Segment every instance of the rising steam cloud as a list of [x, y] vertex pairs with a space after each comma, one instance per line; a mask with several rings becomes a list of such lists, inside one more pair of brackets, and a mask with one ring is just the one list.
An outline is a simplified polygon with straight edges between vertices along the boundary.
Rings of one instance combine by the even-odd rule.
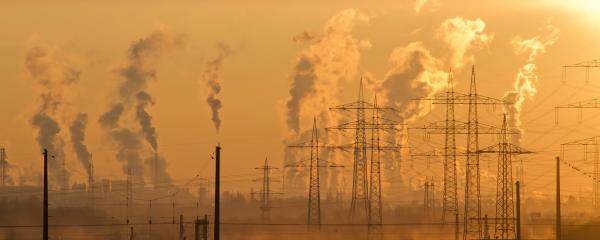
[[426, 6], [429, 6], [429, 8], [433, 9], [433, 10], [439, 6], [439, 0], [416, 0], [413, 5], [413, 9], [417, 14], [422, 12]]
[[386, 105], [396, 108], [399, 112], [399, 117], [405, 122], [410, 122], [424, 115], [428, 112], [427, 103], [419, 101], [413, 101], [413, 99], [425, 97], [430, 97], [444, 89], [446, 85], [447, 75], [445, 71], [441, 70], [442, 64], [439, 60], [432, 56], [430, 52], [419, 42], [413, 42], [405, 47], [401, 47], [394, 49], [389, 59], [392, 66], [386, 75], [381, 85], [382, 99]]
[[211, 119], [218, 134], [220, 129], [221, 121], [220, 117], [219, 112], [222, 106], [222, 102], [217, 96], [221, 90], [221, 86], [220, 82], [221, 78], [221, 70], [224, 59], [231, 54], [231, 48], [227, 44], [223, 43], [217, 43], [216, 47], [219, 51], [218, 55], [214, 58], [204, 63], [204, 70], [201, 75], [202, 79], [206, 84], [209, 91], [206, 101], [209, 106], [211, 110]]
[[55, 183], [59, 183], [62, 188], [66, 188], [69, 183], [70, 174], [61, 164], [65, 159], [64, 144], [65, 146], [64, 138], [61, 134], [61, 127], [60, 114], [64, 113], [69, 94], [69, 86], [73, 84], [79, 80], [80, 72], [57, 58], [52, 49], [40, 46], [36, 46], [29, 49], [27, 53], [25, 65], [28, 73], [32, 79], [36, 82], [40, 92], [39, 99], [39, 105], [31, 119], [31, 124], [37, 131], [37, 135], [36, 139], [41, 149], [47, 149], [53, 157], [49, 159], [50, 181]]
[[543, 36], [537, 36], [528, 39], [524, 39], [520, 36], [514, 37], [512, 41], [513, 48], [516, 55], [528, 54], [527, 62], [519, 71], [513, 84], [513, 90], [508, 91], [504, 94], [503, 99], [513, 104], [504, 105], [504, 111], [508, 116], [508, 123], [510, 127], [518, 130], [520, 134], [514, 134], [513, 139], [514, 144], [520, 143], [524, 131], [521, 127], [522, 123], [520, 118], [524, 100], [533, 98], [537, 92], [536, 87], [538, 83], [538, 78], [535, 61], [538, 56], [546, 52], [546, 48], [556, 43], [560, 30], [554, 26], [549, 24], [544, 28], [548, 33]]
[[[126, 64], [114, 71], [121, 81], [118, 86], [118, 97], [109, 110], [100, 116], [99, 123], [116, 145], [117, 150], [116, 157], [122, 164], [122, 169], [125, 174], [130, 167], [134, 172], [135, 176], [139, 180], [143, 180], [145, 171], [143, 159], [145, 155], [152, 159], [156, 159], [156, 165], [163, 167], [155, 169], [154, 161], [145, 160], [147, 168], [155, 170], [158, 175], [159, 181], [164, 182], [169, 181], [170, 177], [166, 171], [166, 160], [157, 155], [158, 142], [155, 128], [152, 123], [152, 116], [146, 109], [156, 103], [146, 88], [149, 82], [156, 79], [156, 70], [154, 62], [161, 57], [164, 52], [184, 45], [184, 37], [176, 36], [165, 30], [157, 30], [145, 37], [133, 42], [129, 49]], [[152, 154], [144, 150], [143, 140], [152, 148]], [[137, 122], [137, 126], [132, 126], [131, 121]]]
[[352, 31], [356, 23], [369, 21], [367, 16], [353, 9], [345, 9], [329, 19], [320, 33], [315, 35], [304, 32], [302, 35], [311, 37], [294, 37], [295, 42], [302, 40], [309, 45], [299, 53], [290, 76], [291, 82], [290, 95], [286, 104], [286, 122], [292, 136], [300, 133], [301, 127], [301, 119], [307, 120], [317, 116], [320, 121], [328, 121], [328, 107], [337, 103], [338, 85], [339, 81], [351, 79], [356, 75], [361, 49], [371, 47], [369, 42], [355, 39], [352, 35]]
[[472, 55], [467, 55], [467, 52], [472, 49], [476, 49], [489, 43], [493, 38], [493, 34], [484, 33], [485, 27], [485, 22], [478, 18], [474, 20], [466, 19], [462, 17], [455, 17], [453, 18], [447, 19], [442, 23], [440, 28], [438, 31], [437, 36], [447, 44], [452, 51], [451, 64], [452, 68], [462, 68], [466, 62], [473, 62], [474, 58]]
[[88, 115], [84, 113], [79, 113], [73, 121], [69, 127], [71, 138], [71, 142], [73, 149], [85, 170], [89, 178], [91, 174], [90, 170], [91, 162], [91, 155], [87, 147], [84, 142], [85, 140], [85, 133], [86, 127], [88, 120]]
[[[292, 37], [294, 42], [303, 46], [293, 63], [289, 76], [291, 83], [289, 94], [285, 107], [285, 119], [288, 130], [283, 144], [310, 141], [313, 118], [317, 117], [317, 124], [319, 128], [335, 124], [336, 120], [330, 114], [329, 107], [338, 104], [337, 95], [339, 91], [339, 81], [351, 80], [355, 81], [358, 88], [358, 81], [355, 77], [360, 57], [360, 50], [370, 47], [370, 42], [363, 40], [359, 40], [352, 36], [352, 32], [356, 24], [369, 21], [368, 17], [354, 9], [345, 9], [333, 16], [326, 22], [321, 30], [314, 33], [304, 31], [299, 35]], [[302, 179], [304, 171], [300, 172], [293, 168], [288, 168], [286, 175], [286, 184], [292, 187], [301, 186], [306, 182]], [[337, 173], [332, 171], [330, 175], [327, 168], [322, 170], [323, 188], [331, 190], [336, 188], [337, 178]], [[283, 163], [288, 164], [306, 158], [298, 155], [299, 151], [293, 151], [286, 150]], [[320, 130], [320, 139], [327, 139], [330, 144], [335, 144], [334, 137]], [[337, 156], [331, 156], [329, 151], [320, 151], [320, 156], [335, 162]]]

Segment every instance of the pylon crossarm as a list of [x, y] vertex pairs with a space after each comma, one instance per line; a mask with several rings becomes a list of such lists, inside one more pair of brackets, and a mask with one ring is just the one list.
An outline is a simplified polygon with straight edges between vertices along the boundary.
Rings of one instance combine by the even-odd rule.
[[563, 105], [560, 105], [555, 107], [556, 109], [567, 108], [600, 108], [600, 100], [599, 98], [595, 98], [593, 99], [592, 99], [576, 102]]
[[336, 126], [328, 127], [327, 126], [326, 130], [347, 130], [366, 129], [371, 130], [375, 129], [382, 130], [395, 130], [397, 131], [402, 130], [397, 128], [399, 126], [403, 124], [393, 123], [394, 122], [383, 123], [374, 123], [366, 121], [360, 123], [356, 121], [351, 121], [353, 122], [347, 122]]
[[479, 150], [478, 153], [497, 153], [504, 152], [500, 149], [506, 149], [506, 152], [512, 154], [512, 155], [529, 154], [533, 154], [534, 152], [525, 149], [511, 143], [502, 143], [500, 144], [496, 144]]
[[298, 161], [287, 164], [286, 164], [283, 166], [287, 168], [290, 167], [309, 167], [309, 165], [307, 165], [307, 162], [310, 160], [300, 160], [302, 161]]
[[363, 110], [373, 110], [375, 109], [380, 111], [384, 111], [399, 112], [395, 108], [389, 107], [374, 106], [373, 104], [365, 101], [355, 101], [357, 102], [353, 102], [336, 106], [328, 108], [333, 111], [337, 110], [342, 111], [351, 111], [359, 109]]
[[475, 100], [475, 102], [470, 104], [485, 105], [496, 105], [513, 104], [513, 102], [503, 100], [485, 96], [479, 95], [475, 96], [474, 98], [468, 94], [453, 92], [451, 93], [445, 92], [434, 95], [433, 97], [429, 97], [414, 99], [412, 100], [419, 101], [429, 101], [433, 104], [450, 104], [448, 103], [455, 104], [469, 104], [470, 100]]
[[574, 64], [566, 65], [562, 66], [565, 68], [578, 67], [600, 67], [600, 59], [596, 59], [594, 60], [586, 61]]
[[595, 136], [593, 137], [587, 138], [573, 141], [560, 144], [563, 146], [576, 145], [600, 145], [600, 136]]
[[[413, 129], [424, 130], [426, 134], [446, 134], [448, 129], [446, 125], [446, 121], [439, 121], [435, 122], [431, 122], [421, 126], [409, 128], [409, 129]], [[481, 134], [493, 134], [497, 135], [502, 134], [502, 129], [498, 127], [491, 125], [483, 123], [477, 123], [478, 133]], [[467, 122], [457, 121], [453, 121], [454, 129], [454, 134], [469, 134], [469, 125]], [[519, 134], [519, 131], [514, 129], [509, 130], [511, 131], [507, 131], [507, 134]]]

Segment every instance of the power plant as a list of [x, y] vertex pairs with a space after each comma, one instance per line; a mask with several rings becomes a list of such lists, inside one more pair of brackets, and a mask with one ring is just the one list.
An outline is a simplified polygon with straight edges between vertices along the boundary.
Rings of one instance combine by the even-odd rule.
[[192, 1], [173, 2], [141, 1], [74, 2], [61, 0], [54, 2], [0, 2], [0, 25], [5, 29], [0, 48], [0, 112], [0, 239], [219, 240], [302, 240], [306, 239], [357, 240], [543, 240], [598, 239], [600, 218], [600, 70], [597, 26], [600, 4], [592, 0], [479, 2], [436, 0], [345, 2], [236, 1], [232, 2]]

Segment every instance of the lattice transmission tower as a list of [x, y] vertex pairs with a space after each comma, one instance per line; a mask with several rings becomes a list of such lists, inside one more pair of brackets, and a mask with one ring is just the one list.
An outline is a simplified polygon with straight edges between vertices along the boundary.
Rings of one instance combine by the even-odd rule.
[[424, 185], [424, 214], [425, 218], [430, 218], [434, 217], [435, 213], [435, 185], [434, 181], [432, 177], [427, 176]]
[[[455, 134], [467, 134], [467, 139], [465, 189], [465, 206], [463, 239], [478, 239], [482, 237], [481, 213], [480, 188], [479, 149], [479, 135], [484, 134], [481, 130], [482, 126], [487, 128], [491, 134], [500, 134], [499, 128], [492, 126], [479, 123], [477, 109], [478, 105], [489, 105], [494, 106], [512, 103], [498, 99], [484, 96], [477, 94], [475, 69], [473, 65], [471, 73], [469, 94], [465, 94], [454, 92], [450, 86], [446, 92], [427, 98], [416, 99], [416, 100], [429, 101], [433, 104], [441, 104], [452, 105], [452, 107], [447, 109], [446, 121], [429, 124], [419, 129], [429, 129], [428, 134], [445, 134], [447, 137], [446, 146], [445, 161], [450, 164], [445, 165], [445, 176], [449, 176], [448, 179], [444, 179], [444, 189], [446, 193], [443, 200], [443, 216], [444, 222], [451, 217], [457, 218], [458, 212], [458, 207], [454, 208], [453, 206], [458, 206], [458, 201], [453, 199], [453, 192], [456, 192], [456, 177], [452, 177], [452, 161], [456, 162], [455, 158], [456, 154], [456, 147], [451, 145]], [[468, 105], [468, 120], [466, 123], [453, 120], [453, 113], [454, 109], [453, 105]], [[449, 86], [452, 85], [452, 75], [450, 72], [449, 77]], [[454, 224], [458, 227], [458, 222]]]
[[271, 192], [271, 183], [275, 180], [271, 180], [271, 171], [279, 169], [268, 164], [268, 158], [265, 158], [264, 165], [255, 168], [256, 170], [260, 170], [263, 172], [263, 176], [261, 180], [262, 186], [260, 192], [253, 192], [252, 195], [260, 195], [260, 200], [261, 220], [264, 222], [269, 222], [271, 217], [271, 208], [272, 210], [271, 201], [271, 195], [278, 194], [282, 193]]
[[[394, 151], [398, 152], [401, 147], [397, 146], [393, 143], [388, 143], [384, 146], [381, 145], [380, 131], [397, 131], [400, 124], [392, 120], [382, 117], [383, 113], [391, 113], [395, 109], [388, 107], [383, 107], [364, 101], [363, 84], [361, 78], [359, 86], [358, 101], [329, 108], [333, 111], [354, 113], [356, 117], [355, 121], [345, 122], [339, 125], [326, 128], [330, 130], [354, 131], [354, 140], [352, 143], [338, 146], [330, 146], [330, 148], [345, 150], [352, 149], [353, 155], [353, 164], [352, 195], [350, 209], [351, 220], [355, 222], [359, 219], [366, 219], [369, 224], [381, 224], [381, 177], [380, 170], [381, 162], [380, 156], [381, 152], [390, 151]], [[367, 121], [366, 112], [369, 110], [373, 111], [373, 121]], [[369, 164], [368, 157], [369, 149], [371, 152], [371, 173], [368, 172]], [[369, 144], [367, 139], [367, 135], [371, 130], [372, 140]], [[374, 199], [372, 201], [369, 194], [375, 194]]]
[[309, 187], [308, 198], [307, 225], [321, 225], [320, 183], [320, 173], [319, 169], [325, 167], [343, 167], [319, 158], [319, 148], [324, 146], [319, 146], [319, 136], [316, 122], [316, 118], [314, 118], [312, 132], [311, 140], [309, 143], [287, 146], [291, 148], [310, 148], [310, 160], [303, 160], [284, 166], [286, 167], [309, 168]]
[[511, 138], [509, 135], [515, 133], [508, 129], [506, 118], [504, 114], [501, 132], [498, 144], [482, 149], [478, 153], [498, 153], [497, 185], [496, 206], [496, 213], [494, 234], [495, 239], [502, 239], [507, 240], [512, 239], [516, 239], [516, 232], [514, 204], [514, 198], [512, 170], [512, 155], [523, 154], [529, 154], [533, 153], [509, 142]]

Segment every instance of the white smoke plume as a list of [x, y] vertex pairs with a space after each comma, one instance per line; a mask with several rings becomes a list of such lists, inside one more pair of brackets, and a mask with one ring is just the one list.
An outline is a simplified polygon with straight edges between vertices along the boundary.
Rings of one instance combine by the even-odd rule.
[[85, 133], [86, 127], [88, 120], [88, 115], [85, 113], [79, 113], [73, 121], [69, 127], [71, 139], [71, 144], [73, 149], [89, 177], [91, 174], [90, 170], [91, 162], [90, 164], [91, 159], [91, 155], [88, 149], [86, 144], [84, 143], [85, 139]]
[[541, 36], [536, 36], [528, 39], [524, 39], [520, 36], [514, 37], [511, 42], [516, 55], [527, 54], [527, 63], [520, 68], [513, 85], [513, 89], [504, 93], [503, 100], [513, 103], [504, 106], [504, 111], [508, 116], [508, 123], [511, 128], [518, 129], [519, 134], [514, 134], [513, 139], [514, 143], [519, 144], [525, 131], [521, 128], [522, 123], [520, 118], [523, 104], [526, 99], [532, 99], [537, 92], [536, 88], [539, 82], [535, 62], [538, 56], [546, 52], [546, 48], [556, 43], [559, 36], [560, 30], [551, 24], [544, 27], [548, 34]]
[[353, 9], [345, 9], [329, 19], [319, 34], [313, 35], [306, 33], [302, 34], [310, 37], [296, 39], [305, 39], [309, 45], [299, 53], [290, 76], [291, 82], [290, 95], [286, 104], [286, 122], [291, 135], [299, 134], [302, 128], [306, 129], [310, 128], [309, 124], [302, 125], [302, 120], [312, 120], [305, 123], [312, 123], [313, 116], [317, 116], [318, 120], [328, 122], [329, 107], [337, 103], [338, 83], [343, 80], [352, 79], [356, 74], [360, 56], [360, 49], [371, 47], [369, 42], [356, 39], [351, 35], [356, 23], [368, 21], [369, 17]]
[[441, 70], [442, 65], [441, 61], [432, 56], [430, 52], [419, 42], [413, 42], [405, 47], [401, 47], [394, 49], [389, 59], [392, 67], [386, 74], [379, 91], [382, 93], [381, 100], [387, 106], [393, 107], [399, 111], [399, 116], [403, 122], [410, 122], [428, 113], [427, 102], [421, 101], [414, 101], [414, 99], [426, 97], [431, 97], [446, 87], [447, 76], [447, 72]]
[[[339, 81], [355, 80], [360, 58], [360, 50], [371, 47], [368, 41], [356, 39], [352, 34], [355, 25], [369, 20], [368, 16], [353, 9], [345, 9], [336, 14], [327, 21], [321, 30], [313, 34], [305, 31], [301, 34], [293, 38], [293, 42], [307, 44], [299, 53], [293, 64], [293, 68], [289, 75], [291, 82], [288, 99], [286, 103], [285, 118], [288, 129], [284, 144], [291, 144], [310, 141], [313, 118], [316, 117], [321, 141], [327, 139], [330, 144], [335, 144], [333, 134], [328, 134], [322, 128], [333, 125], [337, 122], [331, 114], [329, 108], [338, 104]], [[286, 185], [300, 186], [304, 172], [298, 172], [292, 168], [288, 168]], [[288, 164], [303, 159], [307, 159], [305, 155], [298, 155], [299, 151], [286, 151], [283, 163]], [[322, 172], [325, 184], [332, 183], [330, 187], [335, 188], [337, 174], [324, 168]], [[320, 151], [320, 156], [334, 162], [335, 160], [330, 151]]]
[[206, 101], [209, 106], [211, 110], [211, 119], [214, 125], [217, 132], [218, 133], [220, 129], [221, 121], [220, 117], [219, 112], [222, 107], [222, 102], [217, 96], [221, 90], [221, 86], [220, 82], [222, 77], [221, 74], [221, 70], [224, 59], [232, 53], [231, 48], [227, 44], [219, 42], [215, 45], [219, 52], [216, 57], [205, 62], [203, 71], [201, 77], [206, 84], [209, 91]]
[[[400, 122], [409, 123], [426, 114], [432, 108], [426, 107], [430, 102], [420, 101], [415, 101], [415, 99], [426, 97], [431, 97], [443, 90], [446, 85], [447, 73], [441, 70], [442, 66], [442, 62], [434, 57], [423, 45], [421, 42], [413, 42], [404, 47], [399, 47], [393, 50], [389, 58], [390, 68], [383, 79], [374, 84], [375, 88], [378, 93], [378, 101], [380, 105], [394, 108], [398, 110], [398, 114], [395, 118], [400, 118]], [[386, 153], [384, 156], [384, 178], [391, 188], [398, 188], [397, 184], [404, 185], [399, 180], [405, 180], [401, 174], [401, 161], [405, 152], [402, 151], [397, 153]], [[384, 136], [388, 142], [406, 146], [408, 142], [407, 135], [404, 128], [402, 132], [392, 132]]]
[[493, 34], [484, 33], [485, 27], [485, 22], [479, 18], [472, 20], [461, 17], [453, 17], [455, 18], [446, 19], [441, 25], [440, 29], [438, 29], [437, 36], [449, 46], [452, 51], [451, 64], [452, 68], [456, 69], [460, 69], [468, 62], [473, 62], [475, 58], [471, 55], [468, 55], [467, 52], [472, 49], [475, 50], [483, 46], [487, 46], [494, 36]]
[[32, 126], [38, 130], [36, 139], [41, 149], [47, 149], [53, 157], [49, 158], [50, 181], [54, 183], [59, 183], [60, 187], [64, 188], [68, 187], [70, 174], [61, 164], [65, 159], [64, 138], [61, 134], [61, 123], [60, 119], [65, 111], [69, 100], [69, 87], [79, 80], [80, 72], [59, 59], [51, 48], [38, 46], [29, 49], [27, 53], [25, 65], [27, 71], [29, 75], [37, 84], [36, 86], [39, 90], [39, 105], [31, 119]]
[[416, 0], [413, 5], [413, 10], [418, 14], [422, 12], [427, 5], [430, 9], [434, 10], [440, 5], [439, 0]]
[[[148, 162], [145, 168], [143, 163], [144, 155], [151, 156], [152, 160], [157, 152], [158, 142], [155, 128], [152, 123], [152, 117], [146, 109], [155, 103], [147, 88], [149, 82], [156, 79], [156, 68], [154, 62], [160, 58], [166, 51], [183, 46], [185, 39], [181, 36], [176, 36], [165, 30], [161, 29], [153, 32], [147, 36], [133, 42], [129, 48], [127, 61], [125, 65], [115, 70], [116, 74], [121, 81], [118, 86], [118, 96], [110, 109], [99, 118], [100, 124], [117, 147], [116, 157], [122, 164], [122, 169], [125, 174], [129, 168], [133, 169], [138, 180], [143, 180], [145, 169], [152, 169], [154, 169], [154, 162]], [[170, 179], [166, 171], [166, 159], [157, 156], [158, 165], [163, 167], [158, 170], [160, 181], [166, 181]], [[144, 150], [143, 140], [152, 148], [152, 154]], [[137, 126], [130, 125], [132, 121], [137, 122]]]

